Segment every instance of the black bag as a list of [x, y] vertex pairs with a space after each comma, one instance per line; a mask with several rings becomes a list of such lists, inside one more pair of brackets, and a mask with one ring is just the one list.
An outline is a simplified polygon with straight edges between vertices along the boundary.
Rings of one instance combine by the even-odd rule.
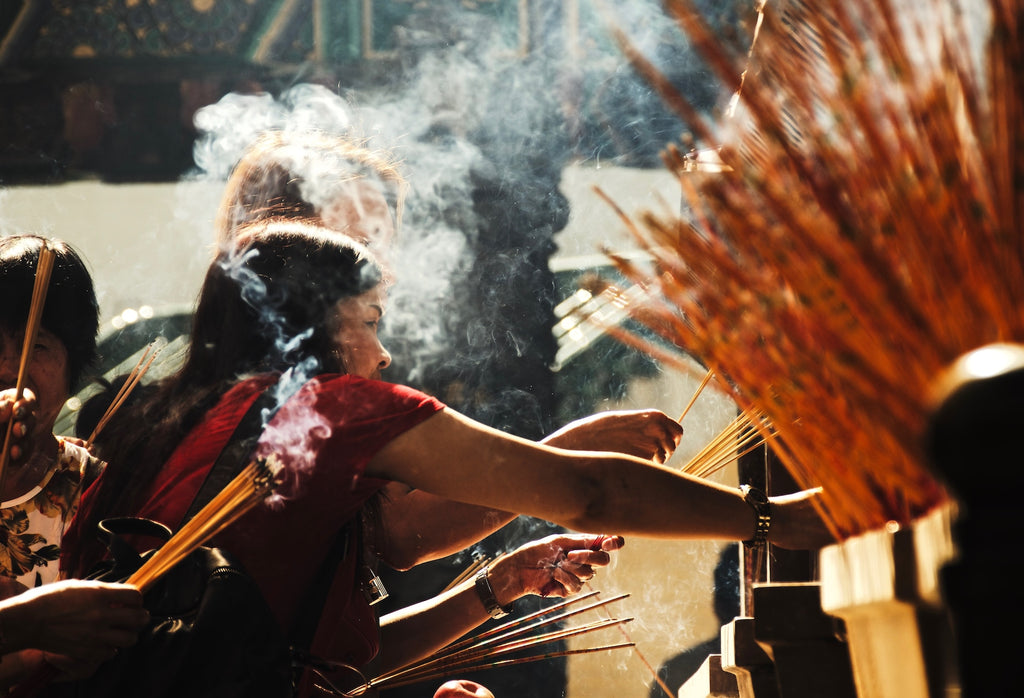
[[[123, 649], [111, 660], [102, 664], [92, 676], [80, 681], [50, 684], [42, 695], [57, 698], [287, 698], [293, 694], [289, 643], [254, 581], [226, 551], [202, 546], [161, 578], [143, 597], [152, 619], [133, 647]], [[109, 519], [100, 524], [106, 533], [113, 560], [89, 577], [103, 581], [124, 581], [152, 552], [140, 556], [121, 536], [142, 535], [170, 538], [170, 529], [147, 519]]]
[[[228, 551], [213, 547], [200, 547], [158, 580], [144, 595], [144, 604], [152, 618], [135, 645], [121, 651], [86, 680], [50, 684], [40, 695], [55, 698], [288, 698], [294, 694], [292, 647], [305, 650], [311, 642], [331, 578], [334, 550], [325, 559], [326, 578], [315, 581], [296, 625], [288, 634], [281, 629], [257, 585]], [[275, 398], [272, 384], [250, 407], [211, 469], [183, 520], [189, 520], [243, 469], [248, 461], [266, 417], [274, 412]], [[124, 582], [154, 551], [141, 554], [125, 537], [154, 537], [161, 544], [172, 536], [170, 528], [147, 519], [128, 517], [103, 520], [99, 533], [110, 551], [109, 559], [90, 573], [91, 580]]]

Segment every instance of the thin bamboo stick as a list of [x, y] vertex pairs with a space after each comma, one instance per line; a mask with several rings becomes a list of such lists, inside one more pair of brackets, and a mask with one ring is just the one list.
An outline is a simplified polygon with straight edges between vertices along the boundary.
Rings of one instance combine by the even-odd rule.
[[[20, 400], [24, 393], [24, 385], [29, 362], [35, 342], [44, 308], [55, 256], [54, 252], [45, 242], [39, 252], [30, 307], [25, 329], [16, 383], [16, 400]], [[0, 451], [0, 492], [2, 492], [9, 458], [9, 449], [15, 421], [13, 417], [8, 421], [2, 451]]]
[[552, 606], [513, 620], [481, 633], [450, 644], [431, 657], [387, 672], [373, 679], [374, 682], [389, 681], [399, 675], [444, 663], [449, 657], [466, 652], [473, 652], [521, 637], [541, 627], [552, 624], [626, 598], [628, 594], [619, 595], [569, 611], [561, 610], [594, 596], [599, 592], [592, 593], [568, 599]]
[[698, 386], [691, 398], [679, 417], [676, 421], [681, 423], [695, 403], [702, 392], [714, 375], [713, 369], [709, 370]]
[[488, 556], [481, 556], [475, 560], [449, 583], [441, 592], [449, 591], [474, 575], [481, 569], [489, 564], [494, 559]]
[[497, 657], [526, 650], [530, 648], [607, 628], [619, 624], [631, 622], [632, 618], [620, 619], [611, 618], [592, 622], [583, 626], [552, 631], [512, 642], [446, 656], [440, 661], [416, 666], [408, 670], [371, 680], [369, 685], [378, 687], [419, 682], [438, 675], [464, 670], [468, 667], [492, 662]]
[[102, 430], [125, 401], [148, 370], [160, 352], [161, 348], [157, 347], [157, 340], [148, 345], [136, 364], [126, 378], [124, 382], [98, 422], [86, 442], [86, 448], [90, 448]]
[[[563, 650], [536, 655], [488, 662], [473, 666], [468, 666], [458, 669], [459, 673], [466, 673], [518, 665], [555, 658], [604, 651], [608, 651], [633, 647], [633, 643], [619, 643], [594, 647]], [[448, 676], [443, 670], [433, 674], [406, 681], [400, 681], [381, 686], [382, 690], [399, 687], [413, 683], [444, 678]], [[360, 695], [377, 684], [372, 684], [368, 687], [361, 687], [353, 691], [350, 695]]]

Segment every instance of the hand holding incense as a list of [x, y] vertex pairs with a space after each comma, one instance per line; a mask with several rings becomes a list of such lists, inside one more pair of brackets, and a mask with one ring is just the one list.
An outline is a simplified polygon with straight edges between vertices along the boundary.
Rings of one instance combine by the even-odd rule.
[[[23, 397], [25, 379], [29, 362], [40, 324], [53, 266], [55, 254], [45, 243], [40, 251], [36, 272], [35, 281], [24, 337], [15, 389], [15, 402]], [[9, 450], [15, 419], [8, 420], [2, 451], [0, 449], [0, 493], [3, 489], [5, 470], [9, 457]]]
[[575, 421], [545, 438], [543, 444], [574, 450], [607, 451], [622, 453], [660, 462], [666, 461], [676, 449], [683, 436], [683, 428], [667, 414], [655, 409], [613, 410], [598, 413]]
[[[253, 460], [231, 482], [149, 558], [125, 582], [145, 593], [166, 573], [182, 561], [190, 554], [268, 497], [272, 493], [283, 466], [275, 458]], [[10, 693], [11, 698], [27, 698], [35, 695], [57, 677], [58, 671], [53, 665], [44, 664], [42, 668], [16, 687]]]

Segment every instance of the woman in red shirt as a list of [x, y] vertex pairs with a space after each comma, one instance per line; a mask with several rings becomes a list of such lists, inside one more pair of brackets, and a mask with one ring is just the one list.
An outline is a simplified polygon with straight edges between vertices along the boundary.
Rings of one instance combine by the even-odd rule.
[[[812, 548], [833, 540], [813, 508], [814, 490], [772, 500], [769, 522], [763, 508], [753, 510], [740, 491], [686, 475], [640, 458], [603, 452], [569, 451], [515, 437], [472, 421], [425, 394], [380, 379], [391, 358], [376, 336], [386, 305], [386, 276], [367, 249], [321, 227], [296, 221], [268, 221], [238, 232], [236, 249], [222, 252], [209, 270], [197, 306], [189, 354], [183, 367], [137, 408], [120, 414], [107, 426], [101, 452], [109, 467], [82, 503], [78, 532], [91, 530], [100, 518], [124, 514], [149, 516], [176, 527], [205, 475], [246, 409], [272, 382], [281, 405], [261, 434], [258, 450], [284, 461], [286, 474], [274, 506], [256, 508], [216, 541], [236, 555], [257, 581], [285, 629], [294, 619], [298, 603], [335, 536], [373, 504], [373, 498], [390, 480], [458, 502], [543, 518], [573, 530], [611, 530], [651, 537], [744, 540], [770, 531], [772, 541], [785, 547]], [[377, 619], [357, 589], [357, 570], [342, 562], [311, 648], [314, 654], [361, 664], [378, 652]], [[467, 595], [460, 611], [426, 622], [422, 613], [400, 618], [382, 628], [384, 664], [394, 667], [441, 646], [487, 618], [484, 602]], [[72, 573], [86, 570], [101, 552], [86, 537], [66, 561]], [[499, 607], [508, 604], [524, 587], [521, 580], [493, 592]]]

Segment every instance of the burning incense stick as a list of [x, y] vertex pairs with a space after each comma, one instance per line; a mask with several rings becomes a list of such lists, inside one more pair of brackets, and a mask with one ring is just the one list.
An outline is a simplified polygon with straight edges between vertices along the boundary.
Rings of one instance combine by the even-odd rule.
[[683, 466], [682, 471], [701, 477], [706, 477], [766, 442], [765, 433], [770, 430], [770, 425], [762, 414], [757, 410], [742, 412]]
[[373, 679], [374, 684], [389, 681], [398, 676], [414, 671], [419, 671], [426, 667], [444, 663], [448, 658], [470, 651], [499, 644], [530, 633], [538, 628], [565, 620], [569, 618], [626, 598], [628, 594], [619, 595], [606, 600], [602, 600], [571, 611], [560, 611], [594, 596], [599, 592], [592, 593], [565, 600], [552, 606], [504, 623], [489, 630], [449, 645], [433, 656], [418, 662], [392, 670]]
[[154, 341], [148, 345], [129, 374], [90, 435], [86, 442], [86, 448], [90, 447], [111, 418], [125, 401], [148, 370], [162, 348], [158, 346], [158, 341]]
[[[38, 257], [33, 290], [25, 332], [16, 382], [16, 400], [20, 400], [24, 392], [24, 384], [28, 365], [36, 339], [48, 289], [55, 255], [54, 251], [44, 242]], [[8, 422], [2, 450], [0, 454], [0, 492], [2, 492], [9, 454], [10, 442], [15, 421], [13, 416]]]
[[479, 649], [475, 651], [467, 651], [446, 657], [427, 666], [421, 665], [406, 671], [400, 672], [388, 677], [371, 680], [370, 686], [381, 688], [413, 683], [451, 674], [456, 671], [464, 671], [473, 666], [485, 666], [494, 662], [496, 658], [530, 649], [534, 647], [566, 639], [575, 636], [607, 628], [618, 624], [631, 622], [632, 618], [600, 620], [578, 627], [557, 630], [522, 639], [518, 641]]
[[271, 493], [281, 465], [273, 460], [258, 460], [252, 462], [145, 562], [126, 582], [138, 588], [144, 592], [163, 575], [200, 546], [212, 538], [267, 497]]
[[[631, 643], [619, 643], [615, 644], [584, 648], [555, 651], [541, 654], [510, 659], [490, 661], [479, 664], [453, 668], [450, 672], [466, 673], [517, 665], [561, 657], [605, 651], [629, 648], [635, 646]], [[440, 671], [433, 674], [402, 681], [398, 681], [378, 687], [382, 689], [395, 688], [414, 683], [431, 680], [445, 679], [452, 674], [447, 671]], [[351, 695], [360, 695], [370, 688], [370, 687], [362, 687], [352, 692]], [[375, 683], [371, 687], [376, 687]]]
[[[215, 536], [271, 494], [282, 466], [275, 458], [252, 461], [233, 480], [162, 546], [153, 553], [125, 582], [134, 586], [144, 593], [166, 573], [190, 554]], [[10, 698], [31, 698], [57, 677], [58, 671], [53, 665], [46, 664], [10, 691]]]

